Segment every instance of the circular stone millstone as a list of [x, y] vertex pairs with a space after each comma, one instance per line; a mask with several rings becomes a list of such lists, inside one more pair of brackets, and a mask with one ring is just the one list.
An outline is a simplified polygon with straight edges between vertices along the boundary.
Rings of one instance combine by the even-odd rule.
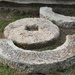
[[39, 48], [45, 46], [51, 42], [52, 42], [55, 38], [56, 40], [59, 35], [59, 28], [50, 21], [47, 20], [42, 18], [23, 18], [25, 19], [21, 19], [11, 23], [7, 26], [6, 27], [4, 31], [4, 36], [9, 39], [11, 39], [16, 42], [20, 44], [20, 45], [24, 45], [26, 49]]

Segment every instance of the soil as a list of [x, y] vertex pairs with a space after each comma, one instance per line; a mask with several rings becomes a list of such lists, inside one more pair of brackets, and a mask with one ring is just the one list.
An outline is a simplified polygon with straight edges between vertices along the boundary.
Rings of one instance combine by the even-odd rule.
[[0, 39], [3, 39], [4, 37], [3, 33], [0, 33]]

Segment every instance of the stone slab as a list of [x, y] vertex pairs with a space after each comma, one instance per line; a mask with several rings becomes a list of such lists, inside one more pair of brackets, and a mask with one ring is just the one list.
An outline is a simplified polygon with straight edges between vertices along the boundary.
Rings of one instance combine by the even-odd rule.
[[24, 4], [36, 3], [49, 4], [61, 4], [66, 5], [64, 4], [70, 5], [75, 4], [75, 0], [0, 0], [1, 1], [5, 1], [17, 3]]
[[75, 28], [75, 17], [67, 16], [63, 15], [53, 12], [52, 8], [50, 7], [41, 7], [40, 10], [40, 17], [43, 18], [44, 18], [51, 21], [55, 24], [59, 26], [59, 27], [68, 28]]

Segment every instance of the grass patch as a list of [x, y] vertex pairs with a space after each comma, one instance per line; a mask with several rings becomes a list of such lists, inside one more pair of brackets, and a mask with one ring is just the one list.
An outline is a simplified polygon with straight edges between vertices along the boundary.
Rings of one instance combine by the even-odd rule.
[[13, 21], [10, 20], [0, 20], [0, 32], [3, 32], [5, 27], [11, 22]]
[[14, 70], [10, 68], [6, 65], [0, 63], [0, 75], [12, 75], [13, 71]]

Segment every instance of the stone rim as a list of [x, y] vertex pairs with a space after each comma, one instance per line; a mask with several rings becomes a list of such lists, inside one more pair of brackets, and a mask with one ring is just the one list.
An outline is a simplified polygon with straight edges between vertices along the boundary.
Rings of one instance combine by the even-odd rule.
[[[51, 51], [49, 50], [38, 52], [39, 51], [24, 50], [15, 46], [12, 41], [13, 40], [5, 39], [0, 39], [0, 62], [1, 62], [8, 65], [13, 68], [17, 69], [21, 71], [25, 71], [27, 73], [35, 73], [37, 72], [47, 74], [53, 72], [54, 72], [61, 69], [61, 70], [66, 69], [74, 65], [75, 65], [75, 59], [74, 61], [75, 57], [75, 35], [68, 35], [66, 38], [66, 40], [64, 44], [55, 49]], [[46, 69], [48, 70], [43, 70]], [[40, 68], [40, 72], [39, 70]], [[26, 68], [27, 67], [29, 68]]]

